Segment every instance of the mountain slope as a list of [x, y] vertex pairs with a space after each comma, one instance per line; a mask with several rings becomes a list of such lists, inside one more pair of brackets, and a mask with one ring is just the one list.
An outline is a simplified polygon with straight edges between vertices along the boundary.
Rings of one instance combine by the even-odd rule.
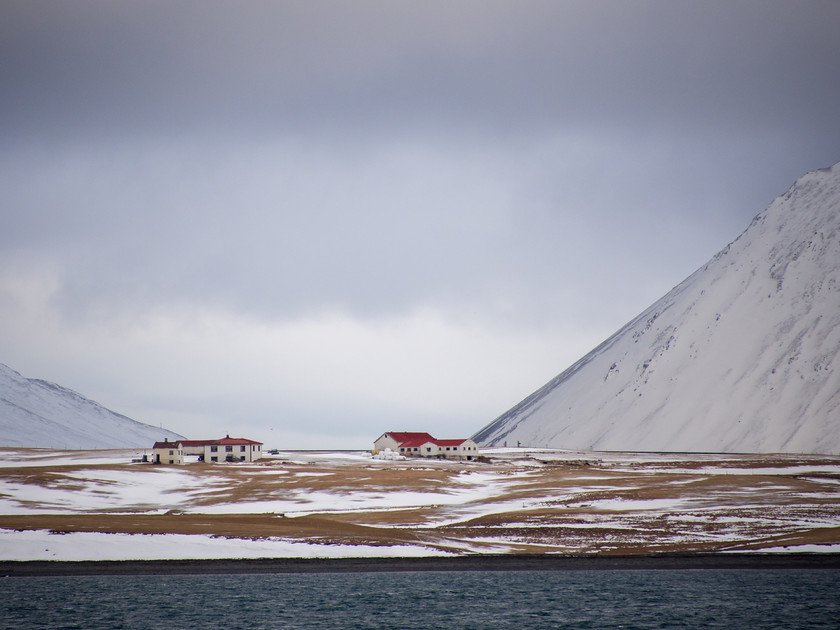
[[183, 438], [173, 432], [141, 423], [113, 412], [71, 390], [46, 381], [25, 378], [7, 366], [0, 364], [0, 446], [81, 449], [150, 447], [154, 442], [163, 438]]
[[574, 449], [709, 452], [788, 452], [837, 453], [840, 449], [840, 183], [840, 164], [805, 175], [755, 219], [744, 233], [699, 270], [575, 364], [473, 436], [474, 441], [484, 445], [516, 444]]

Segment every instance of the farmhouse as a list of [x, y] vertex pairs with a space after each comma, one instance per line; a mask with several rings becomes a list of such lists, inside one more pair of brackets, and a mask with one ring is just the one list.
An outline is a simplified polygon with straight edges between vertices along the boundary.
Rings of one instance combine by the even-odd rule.
[[184, 464], [185, 456], [197, 456], [199, 462], [251, 462], [262, 458], [262, 443], [244, 438], [231, 438], [228, 434], [225, 438], [213, 440], [183, 440], [176, 442], [163, 441], [154, 443], [152, 462], [162, 464]]
[[374, 442], [374, 452], [378, 452], [387, 448], [402, 455], [417, 457], [431, 457], [451, 459], [461, 459], [472, 460], [478, 455], [476, 443], [469, 439], [437, 439], [425, 432], [386, 432]]
[[184, 463], [184, 454], [182, 442], [172, 442], [164, 440], [154, 444], [151, 462], [158, 464], [173, 464], [180, 465]]

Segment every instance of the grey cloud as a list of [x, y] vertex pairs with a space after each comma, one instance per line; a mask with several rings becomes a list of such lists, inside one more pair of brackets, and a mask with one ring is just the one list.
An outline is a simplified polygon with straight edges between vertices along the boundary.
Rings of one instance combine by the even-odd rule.
[[840, 69], [826, 60], [837, 58], [840, 47], [835, 36], [840, 10], [835, 3], [736, 2], [678, 5], [668, 2], [400, 3], [166, 3], [83, 3], [6, 3], [4, 37], [7, 133], [46, 126], [70, 134], [98, 130], [119, 135], [181, 132], [195, 128], [223, 135], [231, 129], [288, 133], [309, 126], [346, 129], [345, 125], [358, 125], [364, 134], [383, 125], [478, 125], [495, 133], [577, 124], [644, 125], [650, 128], [689, 126], [807, 125], [830, 114], [831, 97], [837, 97]]
[[[402, 312], [423, 305], [522, 312], [549, 318], [561, 310], [566, 314], [637, 293], [640, 265], [645, 278], [662, 277], [662, 258], [684, 256], [693, 244], [682, 242], [689, 234], [698, 249], [693, 264], [699, 265], [721, 244], [715, 231], [700, 239], [708, 202], [694, 168], [648, 174], [658, 168], [657, 153], [640, 145], [627, 152], [588, 144], [570, 156], [563, 138], [530, 157], [492, 147], [476, 150], [423, 143], [385, 147], [357, 163], [329, 152], [329, 147], [227, 148], [223, 156], [208, 147], [144, 147], [141, 160], [115, 159], [112, 153], [52, 155], [52, 162], [40, 164], [41, 186], [20, 190], [7, 201], [21, 212], [1, 238], [6, 261], [17, 253], [58, 260], [63, 278], [59, 302], [67, 313], [83, 317], [106, 309], [139, 313], [165, 302], [208, 304], [275, 317], [299, 316], [308, 312], [338, 309], [365, 316]], [[35, 165], [24, 163], [8, 174], [7, 190], [13, 190]], [[731, 219], [733, 236], [749, 218]], [[694, 206], [687, 206], [686, 193], [699, 195]], [[608, 162], [601, 162], [603, 152], [612, 154]]]
[[835, 105], [840, 99], [840, 6], [833, 2], [529, 2], [404, 3], [218, 2], [5, 2], [0, 23], [0, 131], [7, 228], [1, 236], [5, 257], [34, 253], [57, 260], [63, 274], [62, 302], [70, 313], [105, 302], [132, 309], [169, 300], [204, 302], [278, 315], [341, 307], [367, 315], [429, 303], [478, 303], [534, 313], [516, 303], [540, 304], [548, 318], [586, 293], [594, 306], [623, 293], [628, 301], [639, 276], [664, 278], [663, 261], [681, 258], [683, 276], [705, 260], [797, 175], [840, 159]]

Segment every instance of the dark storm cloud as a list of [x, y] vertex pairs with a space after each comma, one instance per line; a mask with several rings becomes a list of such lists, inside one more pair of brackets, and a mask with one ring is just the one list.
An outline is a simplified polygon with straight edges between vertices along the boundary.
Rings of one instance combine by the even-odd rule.
[[[570, 302], [587, 285], [593, 305], [629, 288], [618, 261], [636, 260], [639, 276], [684, 253], [686, 235], [698, 235], [697, 250], [679, 273], [688, 273], [735, 233], [796, 175], [839, 159], [835, 104], [840, 101], [840, 5], [834, 2], [326, 2], [25, 2], [4, 2], [0, 21], [2, 172], [6, 197], [5, 253], [55, 258], [61, 271], [61, 300], [70, 311], [98, 300], [131, 305], [176, 299], [273, 312], [342, 308], [369, 313], [421, 302], [501, 301], [500, 310], [553, 293]], [[705, 223], [726, 226], [700, 238]], [[575, 289], [572, 269], [587, 280]]]
[[454, 2], [436, 3], [326, 2], [165, 3], [147, 2], [6, 2], [3, 9], [4, 127], [7, 132], [37, 133], [40, 128], [73, 135], [97, 129], [120, 135], [170, 133], [197, 128], [223, 134], [230, 129], [295, 130], [299, 125], [334, 128], [359, 123], [364, 133], [383, 124], [476, 125], [500, 134], [525, 128], [539, 131], [546, 124], [646, 125], [679, 133], [680, 127], [715, 126], [760, 129], [772, 124], [798, 129], [826, 121], [840, 89], [836, 30], [840, 17], [836, 2], [764, 2]]

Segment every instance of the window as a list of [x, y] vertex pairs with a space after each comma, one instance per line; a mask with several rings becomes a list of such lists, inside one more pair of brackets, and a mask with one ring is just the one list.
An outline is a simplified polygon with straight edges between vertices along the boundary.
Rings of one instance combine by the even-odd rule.
[[232, 452], [233, 448], [232, 445], [228, 445], [226, 446], [225, 447], [225, 451], [228, 452]]
[[212, 456], [211, 458], [211, 462], [218, 462], [218, 457], [216, 456]]
[[246, 451], [246, 447], [245, 445], [241, 445], [240, 448], [240, 452], [244, 452]]
[[[174, 450], [169, 450], [169, 454], [170, 456], [174, 455]], [[171, 460], [170, 463], [172, 463]]]
[[240, 461], [245, 461], [246, 457], [245, 456], [241, 456], [240, 459]]
[[431, 452], [431, 447], [427, 447], [427, 452]]
[[214, 445], [213, 444], [210, 448], [210, 451], [213, 452], [218, 452], [218, 446]]
[[174, 461], [170, 459], [169, 462], [169, 464], [174, 464]]

